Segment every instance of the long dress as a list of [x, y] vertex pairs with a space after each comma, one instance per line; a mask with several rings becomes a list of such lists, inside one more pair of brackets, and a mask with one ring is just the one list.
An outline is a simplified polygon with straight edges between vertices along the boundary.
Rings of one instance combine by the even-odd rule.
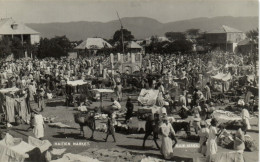
[[199, 142], [200, 144], [199, 153], [202, 153], [204, 156], [206, 153], [207, 148], [205, 143], [207, 140], [207, 138], [209, 133], [209, 129], [207, 128], [202, 128], [199, 132], [198, 134], [200, 138]]
[[36, 138], [40, 138], [44, 137], [44, 126], [43, 128], [44, 123], [43, 118], [41, 114], [36, 114], [34, 117], [34, 127], [33, 132]]
[[209, 131], [209, 136], [207, 142], [207, 149], [206, 153], [207, 159], [210, 159], [210, 155], [211, 156], [217, 153], [217, 145], [216, 140], [217, 138], [216, 133], [217, 135], [217, 131], [216, 127], [212, 126], [210, 126]]
[[30, 101], [34, 101], [34, 94], [36, 93], [36, 89], [34, 85], [29, 85], [29, 99]]
[[205, 92], [206, 90], [205, 95], [206, 100], [212, 99], [211, 98], [211, 94], [210, 89], [208, 85], [205, 86]]
[[175, 132], [171, 124], [169, 122], [167, 125], [164, 123], [159, 127], [161, 128], [162, 136], [161, 152], [165, 159], [171, 159], [169, 158], [173, 157], [173, 153], [172, 142], [171, 138], [169, 136], [171, 132], [174, 136], [175, 134]]

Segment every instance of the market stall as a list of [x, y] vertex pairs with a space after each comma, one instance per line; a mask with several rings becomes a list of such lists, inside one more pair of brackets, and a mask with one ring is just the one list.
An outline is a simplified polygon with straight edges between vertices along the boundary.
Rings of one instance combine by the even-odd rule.
[[103, 106], [103, 94], [106, 93], [111, 93], [115, 92], [111, 89], [93, 89], [93, 91], [100, 93], [100, 108], [104, 107]]

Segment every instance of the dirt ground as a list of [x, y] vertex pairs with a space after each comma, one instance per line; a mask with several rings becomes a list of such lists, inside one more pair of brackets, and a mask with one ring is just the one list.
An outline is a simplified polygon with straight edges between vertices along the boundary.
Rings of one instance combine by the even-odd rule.
[[[151, 138], [146, 141], [146, 149], [142, 149], [142, 139], [144, 134], [140, 133], [136, 134], [126, 134], [116, 133], [117, 142], [115, 144], [111, 136], [108, 139], [108, 143], [103, 140], [107, 134], [103, 132], [95, 132], [93, 140], [88, 139], [91, 135], [90, 129], [84, 126], [85, 137], [79, 134], [79, 125], [74, 122], [73, 113], [76, 112], [73, 107], [68, 107], [64, 106], [64, 99], [51, 99], [53, 100], [46, 101], [47, 108], [41, 113], [45, 117], [54, 117], [56, 122], [61, 122], [72, 127], [74, 129], [62, 129], [49, 127], [46, 123], [45, 131], [45, 135], [44, 139], [48, 139], [52, 143], [54, 148], [66, 148], [66, 153], [73, 153], [91, 156], [103, 161], [138, 161], [143, 158], [134, 158], [137, 157], [145, 157], [142, 155], [163, 159], [159, 151]], [[198, 146], [198, 142], [190, 141], [180, 138], [186, 134], [182, 131], [177, 133], [178, 147], [174, 148], [174, 158], [170, 161], [205, 161], [205, 157], [201, 154], [197, 152]], [[24, 141], [27, 141], [28, 136], [33, 136], [32, 130], [27, 131], [28, 125], [23, 124], [9, 128], [8, 132], [16, 137], [23, 138]], [[250, 121], [253, 129], [248, 134], [253, 138], [258, 146], [259, 144], [259, 138], [258, 134], [259, 130], [258, 125], [258, 118], [254, 117]], [[244, 152], [244, 157], [246, 162], [254, 162], [258, 161], [258, 150], [253, 152]], [[113, 152], [124, 152], [126, 158], [122, 159], [118, 159], [118, 155]], [[108, 98], [104, 98], [103, 106], [111, 104], [110, 100], [111, 94]], [[222, 152], [233, 151], [218, 146], [218, 152]], [[101, 104], [98, 102], [93, 102], [91, 107], [96, 107]], [[104, 157], [104, 152], [111, 151], [114, 153], [107, 153], [106, 158], [102, 157], [102, 152]], [[96, 150], [104, 149], [101, 153], [94, 153], [93, 149]], [[124, 99], [121, 103], [122, 107], [125, 107], [125, 96]], [[138, 106], [135, 102], [135, 111]], [[191, 128], [193, 135], [195, 129]], [[158, 141], [159, 145], [161, 144], [160, 138]], [[36, 104], [32, 105], [36, 107]], [[96, 122], [100, 124], [100, 121]]]

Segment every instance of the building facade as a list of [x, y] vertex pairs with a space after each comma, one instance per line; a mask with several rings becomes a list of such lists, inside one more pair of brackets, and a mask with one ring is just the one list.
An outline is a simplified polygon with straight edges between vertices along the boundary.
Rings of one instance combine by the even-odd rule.
[[9, 38], [18, 38], [21, 42], [23, 44], [34, 44], [39, 43], [40, 39], [40, 33], [30, 28], [24, 24], [22, 23], [17, 22], [11, 18], [2, 18], [4, 19], [0, 19], [0, 39], [2, 39], [6, 37]]
[[237, 45], [240, 41], [244, 40], [246, 36], [245, 35], [242, 31], [236, 29], [223, 25], [222, 27], [218, 29], [213, 31], [207, 32], [205, 36], [206, 42], [208, 42], [213, 48], [229, 52], [235, 52]]

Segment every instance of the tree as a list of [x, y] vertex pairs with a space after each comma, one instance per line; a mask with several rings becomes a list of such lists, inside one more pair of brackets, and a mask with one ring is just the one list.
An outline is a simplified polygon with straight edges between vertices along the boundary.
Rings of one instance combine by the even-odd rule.
[[185, 40], [186, 39], [185, 34], [186, 33], [178, 32], [166, 32], [165, 35], [170, 41], [179, 40]]
[[123, 51], [122, 38], [122, 32], [120, 31], [123, 31], [123, 39], [124, 43], [126, 41], [130, 41], [134, 39], [134, 37], [131, 33], [131, 31], [129, 31], [126, 29], [120, 29], [122, 30], [118, 30], [114, 33], [112, 42], [110, 43], [114, 44], [116, 52], [120, 52]]
[[6, 37], [3, 37], [2, 41], [1, 39], [0, 42], [0, 58], [5, 58], [10, 54], [12, 53], [11, 46], [12, 43], [10, 39]]
[[158, 36], [151, 36], [151, 40], [150, 38], [151, 42], [152, 43], [158, 43], [159, 41]]
[[41, 38], [40, 41], [38, 49], [38, 57], [40, 58], [49, 57], [53, 57], [58, 58], [63, 56], [67, 56], [69, 51], [72, 49], [72, 46], [69, 40], [66, 36], [56, 36], [56, 37], [49, 39], [45, 38]]
[[[123, 40], [126, 41], [130, 41], [134, 39], [134, 37], [131, 32], [132, 31], [130, 31], [126, 29], [122, 29], [123, 33]], [[121, 30], [117, 30], [114, 34], [113, 37], [113, 41], [114, 43], [118, 42], [122, 42], [122, 34]]]
[[24, 48], [27, 52], [29, 58], [30, 57], [32, 53], [32, 56], [36, 56], [38, 51], [38, 46], [39, 44], [24, 43]]
[[199, 34], [200, 30], [201, 29], [188, 29], [188, 31], [187, 29], [185, 33], [192, 38], [197, 38], [198, 37], [200, 33]]
[[22, 44], [20, 39], [15, 37], [10, 41], [12, 42], [11, 45], [11, 51], [14, 55], [15, 58], [19, 58], [24, 57], [24, 48]]
[[180, 52], [182, 53], [187, 52], [191, 52], [192, 50], [192, 42], [185, 40], [177, 40], [171, 43], [167, 46], [167, 52], [169, 53]]
[[251, 30], [246, 33], [247, 38], [252, 39], [254, 41], [258, 41], [258, 35], [259, 33], [258, 28], [256, 29]]

